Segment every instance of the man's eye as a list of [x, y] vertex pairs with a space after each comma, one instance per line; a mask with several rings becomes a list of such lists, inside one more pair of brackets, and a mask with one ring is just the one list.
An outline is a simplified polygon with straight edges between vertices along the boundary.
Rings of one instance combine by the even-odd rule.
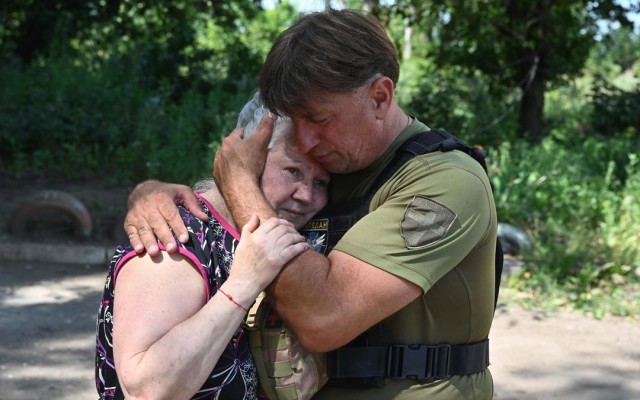
[[298, 169], [293, 167], [290, 167], [285, 169], [286, 171], [293, 175], [298, 175], [299, 171]]
[[314, 184], [322, 188], [327, 188], [329, 183], [330, 182], [323, 180], [319, 179], [315, 179], [317, 180], [314, 180]]

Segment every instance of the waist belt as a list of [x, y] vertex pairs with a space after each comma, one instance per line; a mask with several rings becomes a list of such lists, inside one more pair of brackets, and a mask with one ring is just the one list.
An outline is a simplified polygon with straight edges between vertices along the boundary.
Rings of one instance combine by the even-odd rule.
[[446, 344], [432, 345], [421, 344], [360, 347], [344, 347], [328, 353], [328, 378], [348, 378], [387, 377], [393, 379], [439, 380], [448, 378], [453, 375], [466, 375], [484, 371], [489, 365], [489, 342], [486, 338], [483, 342], [463, 345], [450, 345]]

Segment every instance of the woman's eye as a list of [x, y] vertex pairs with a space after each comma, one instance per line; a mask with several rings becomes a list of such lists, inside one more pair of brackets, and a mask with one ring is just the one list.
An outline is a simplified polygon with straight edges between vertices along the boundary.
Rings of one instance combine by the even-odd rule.
[[327, 188], [328, 186], [328, 181], [323, 180], [319, 179], [315, 179], [317, 180], [314, 180], [314, 184], [322, 188]]
[[299, 174], [299, 170], [298, 169], [293, 167], [290, 167], [285, 169], [286, 171], [293, 175], [297, 175]]

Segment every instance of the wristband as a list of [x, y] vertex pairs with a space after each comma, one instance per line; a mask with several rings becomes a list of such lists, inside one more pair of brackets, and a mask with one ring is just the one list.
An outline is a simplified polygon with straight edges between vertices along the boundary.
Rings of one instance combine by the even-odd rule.
[[249, 310], [234, 300], [234, 298], [230, 295], [225, 292], [220, 288], [219, 287], [218, 292], [219, 292], [226, 296], [230, 301], [247, 313], [249, 312]]

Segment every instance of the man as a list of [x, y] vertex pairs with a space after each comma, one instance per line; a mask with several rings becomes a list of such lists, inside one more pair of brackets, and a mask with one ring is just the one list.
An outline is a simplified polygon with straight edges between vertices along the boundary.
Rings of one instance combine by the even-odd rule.
[[[290, 328], [310, 351], [326, 352], [344, 346], [374, 325], [381, 323], [389, 356], [384, 361], [384, 386], [377, 388], [325, 386], [316, 397], [322, 399], [417, 399], [432, 398], [455, 399], [487, 399], [493, 396], [493, 382], [485, 360], [479, 363], [472, 351], [465, 355], [465, 349], [485, 349], [494, 310], [494, 264], [497, 220], [489, 180], [479, 163], [458, 150], [417, 156], [398, 171], [377, 190], [369, 205], [368, 214], [351, 227], [327, 256], [308, 250], [289, 263], [266, 292]], [[334, 204], [363, 196], [406, 139], [430, 129], [401, 110], [393, 97], [399, 69], [396, 52], [383, 27], [373, 17], [350, 10], [331, 10], [304, 16], [277, 38], [263, 66], [258, 85], [266, 106], [275, 113], [289, 115], [295, 123], [298, 146], [333, 174], [330, 203]], [[238, 224], [243, 224], [254, 212], [264, 218], [276, 215], [260, 193], [258, 177], [263, 165], [270, 124], [265, 122], [252, 139], [242, 140], [238, 130], [224, 140], [214, 162], [214, 175]], [[145, 217], [133, 207], [124, 224], [131, 240], [148, 248], [156, 242], [149, 228], [154, 227], [163, 243], [173, 240], [162, 218]], [[163, 190], [173, 198], [189, 196], [173, 186]], [[450, 364], [474, 364], [467, 372], [446, 369]], [[426, 355], [426, 345], [451, 344], [429, 348], [443, 356]], [[153, 181], [139, 188], [141, 192], [158, 184]], [[180, 234], [183, 228], [169, 221], [175, 233]], [[147, 198], [156, 201], [164, 195], [154, 193]], [[158, 208], [170, 210], [166, 200]], [[136, 206], [142, 209], [149, 208], [149, 202]]]

